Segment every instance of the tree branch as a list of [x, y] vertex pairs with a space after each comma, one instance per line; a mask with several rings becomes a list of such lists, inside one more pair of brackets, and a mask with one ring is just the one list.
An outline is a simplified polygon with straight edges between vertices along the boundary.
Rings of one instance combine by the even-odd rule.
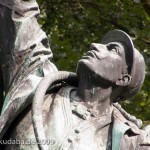
[[[122, 24], [117, 24], [119, 23], [113, 20], [111, 20], [107, 18], [100, 16], [99, 17], [99, 18], [104, 20], [110, 23], [116, 27], [124, 31], [131, 36], [136, 37], [137, 37], [136, 35], [127, 28], [121, 25]], [[139, 41], [140, 40], [145, 43], [145, 44], [150, 45], [150, 41], [145, 39], [142, 37], [138, 37]]]
[[149, 16], [150, 18], [150, 0], [141, 0], [143, 6], [145, 10]]

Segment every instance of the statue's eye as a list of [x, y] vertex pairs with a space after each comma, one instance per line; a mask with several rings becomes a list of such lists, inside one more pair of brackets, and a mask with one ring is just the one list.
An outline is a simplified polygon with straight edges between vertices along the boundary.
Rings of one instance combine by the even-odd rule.
[[111, 49], [111, 52], [119, 53], [119, 50], [117, 46], [115, 46], [115, 47]]
[[114, 44], [107, 44], [107, 49], [112, 52], [116, 53], [120, 53], [119, 52], [120, 47], [118, 45]]

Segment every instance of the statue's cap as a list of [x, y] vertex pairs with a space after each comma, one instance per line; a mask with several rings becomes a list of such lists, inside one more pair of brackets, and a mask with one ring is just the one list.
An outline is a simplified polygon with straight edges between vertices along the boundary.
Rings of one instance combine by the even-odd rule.
[[106, 44], [112, 42], [119, 42], [124, 43], [127, 48], [126, 49], [126, 58], [128, 69], [128, 74], [130, 74], [132, 78], [131, 82], [130, 83], [126, 88], [126, 90], [122, 96], [123, 96], [123, 99], [129, 98], [134, 96], [141, 88], [142, 87], [145, 76], [145, 64], [143, 56], [142, 56], [138, 50], [134, 48], [134, 45], [129, 35], [123, 31], [119, 30], [114, 30], [109, 32], [105, 35], [104, 36], [101, 41], [102, 44]]

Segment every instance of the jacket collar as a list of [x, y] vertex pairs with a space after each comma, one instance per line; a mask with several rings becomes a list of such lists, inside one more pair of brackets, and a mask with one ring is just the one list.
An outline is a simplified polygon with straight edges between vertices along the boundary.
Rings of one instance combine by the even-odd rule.
[[140, 134], [140, 130], [137, 125], [136, 125], [132, 122], [126, 119], [120, 111], [115, 107], [114, 106], [113, 113], [113, 124], [114, 126], [122, 123], [125, 124], [123, 125], [129, 128], [127, 131], [130, 130], [131, 132], [131, 133], [139, 135], [137, 134]]

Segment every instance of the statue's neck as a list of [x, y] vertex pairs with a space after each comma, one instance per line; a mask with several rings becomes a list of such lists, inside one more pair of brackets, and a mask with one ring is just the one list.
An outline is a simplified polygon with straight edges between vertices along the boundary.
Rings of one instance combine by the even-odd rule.
[[80, 79], [79, 81], [79, 85], [77, 90], [76, 95], [80, 101], [84, 102], [84, 106], [85, 104], [89, 109], [93, 109], [98, 114], [108, 113], [111, 109], [112, 105], [111, 100], [112, 87], [104, 88], [99, 85], [99, 86], [91, 79], [90, 75], [88, 75], [84, 74]]

